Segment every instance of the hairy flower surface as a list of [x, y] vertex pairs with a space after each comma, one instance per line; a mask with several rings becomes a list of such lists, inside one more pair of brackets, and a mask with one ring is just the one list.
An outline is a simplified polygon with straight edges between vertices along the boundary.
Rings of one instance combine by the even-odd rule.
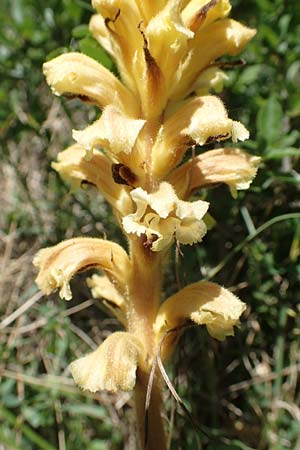
[[259, 157], [253, 156], [237, 148], [232, 148], [229, 147], [208, 151], [191, 159], [187, 162], [175, 170], [170, 176], [168, 180], [174, 187], [178, 195], [182, 198], [188, 198], [195, 189], [219, 183], [223, 183], [228, 185], [233, 196], [236, 196], [236, 190], [248, 189], [253, 179], [256, 175], [260, 159]]
[[159, 336], [169, 329], [177, 327], [181, 325], [188, 320], [190, 320], [200, 325], [205, 325], [212, 336], [220, 340], [224, 340], [226, 336], [233, 335], [233, 326], [239, 325], [239, 318], [247, 306], [229, 291], [222, 287], [214, 283], [208, 282], [198, 282], [190, 285], [184, 288], [177, 293], [167, 299], [162, 305], [158, 313], [154, 327]]
[[116, 332], [112, 334], [99, 346], [97, 350], [73, 362], [70, 367], [73, 376], [76, 383], [84, 389], [93, 392], [104, 390], [115, 392], [119, 390], [127, 391], [132, 390], [135, 384], [136, 376], [136, 372], [138, 365], [143, 366], [143, 362], [145, 358], [145, 350], [140, 340], [129, 333], [123, 332]]
[[33, 261], [35, 266], [39, 268], [39, 273], [36, 282], [40, 288], [45, 294], [49, 294], [60, 288], [60, 297], [69, 300], [72, 298], [69, 282], [75, 273], [92, 268], [101, 268], [116, 282], [122, 292], [126, 283], [130, 269], [130, 261], [125, 251], [119, 245], [112, 242], [94, 238], [74, 238], [62, 242], [56, 246], [43, 249], [38, 252]]

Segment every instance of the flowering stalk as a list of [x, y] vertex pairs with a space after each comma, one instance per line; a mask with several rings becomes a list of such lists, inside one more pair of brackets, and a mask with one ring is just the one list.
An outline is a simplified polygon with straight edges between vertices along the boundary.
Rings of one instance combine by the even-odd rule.
[[[200, 281], [185, 287], [165, 300], [161, 291], [163, 273], [173, 244], [190, 245], [201, 242], [206, 233], [205, 216], [210, 205], [203, 200], [189, 201], [191, 194], [201, 187], [217, 183], [227, 183], [232, 194], [249, 186], [256, 173], [259, 159], [233, 146], [204, 152], [181, 164], [189, 147], [231, 139], [234, 143], [248, 138], [248, 132], [241, 123], [230, 119], [221, 100], [209, 92], [220, 92], [225, 75], [215, 60], [224, 55], [237, 55], [254, 35], [254, 31], [227, 17], [231, 9], [229, 0], [91, 0], [97, 12], [90, 20], [90, 31], [116, 62], [120, 76], [120, 80], [94, 60], [80, 53], [64, 54], [44, 64], [44, 74], [55, 95], [70, 95], [97, 105], [102, 112], [101, 117], [83, 131], [73, 130], [73, 137], [76, 143], [59, 154], [53, 168], [74, 187], [80, 187], [84, 181], [95, 185], [111, 205], [117, 220], [128, 241], [128, 253], [116, 243], [96, 238], [74, 238], [40, 251], [33, 262], [39, 269], [37, 284], [47, 295], [59, 288], [59, 297], [69, 300], [72, 296], [69, 283], [75, 273], [88, 268], [101, 269], [101, 274], [95, 274], [86, 280], [94, 297], [105, 299], [105, 303], [122, 324], [125, 330], [111, 334], [97, 350], [73, 362], [70, 367], [75, 382], [84, 389], [94, 392], [105, 389], [111, 392], [134, 390], [140, 446], [145, 446], [144, 414], [147, 382], [159, 344], [171, 329], [179, 328], [189, 321], [205, 326], [212, 337], [221, 340], [232, 333], [245, 306], [235, 295], [214, 283]], [[148, 414], [147, 450], [164, 450], [166, 446], [162, 418], [161, 380], [156, 372]], [[169, 335], [162, 346], [161, 357], [164, 362], [174, 350], [176, 339]]]

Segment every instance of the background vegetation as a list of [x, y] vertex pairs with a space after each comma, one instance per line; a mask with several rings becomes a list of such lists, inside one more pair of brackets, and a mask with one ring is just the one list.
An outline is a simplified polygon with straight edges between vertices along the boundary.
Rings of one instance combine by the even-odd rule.
[[[257, 29], [258, 34], [242, 56], [247, 64], [228, 71], [229, 77], [223, 97], [231, 116], [244, 122], [251, 132], [251, 140], [243, 145], [248, 151], [263, 157], [260, 171], [250, 190], [239, 194], [235, 201], [223, 186], [200, 194], [211, 201], [211, 212], [217, 223], [200, 246], [182, 249], [185, 256], [175, 255], [167, 277], [166, 290], [172, 292], [180, 285], [202, 278], [212, 279], [230, 288], [249, 305], [242, 324], [235, 337], [221, 344], [208, 337], [205, 330], [196, 327], [186, 331], [168, 374], [202, 431], [194, 427], [166, 389], [171, 449], [250, 449], [267, 450], [300, 449], [299, 331], [300, 279], [299, 163], [300, 151], [299, 117], [300, 113], [300, 3], [295, 0], [233, 0], [233, 17]], [[73, 283], [74, 298], [71, 303], [61, 302], [57, 297], [43, 298], [35, 286], [32, 256], [41, 247], [78, 235], [105, 236], [123, 242], [109, 210], [99, 195], [90, 188], [71, 194], [49, 165], [59, 151], [71, 143], [71, 128], [82, 127], [95, 118], [97, 111], [74, 100], [69, 101], [52, 96], [42, 77], [41, 66], [45, 59], [65, 51], [80, 50], [112, 67], [112, 62], [91, 38], [86, 25], [92, 10], [87, 0], [3, 0], [0, 12], [0, 112], [1, 166], [0, 189], [1, 214], [0, 345], [0, 450], [39, 450], [135, 450], [134, 419], [130, 395], [123, 393], [113, 396], [104, 393], [93, 395], [81, 392], [72, 382], [68, 368], [69, 362], [96, 347], [118, 324], [104, 312], [101, 302], [92, 300], [82, 277], [78, 276]]]

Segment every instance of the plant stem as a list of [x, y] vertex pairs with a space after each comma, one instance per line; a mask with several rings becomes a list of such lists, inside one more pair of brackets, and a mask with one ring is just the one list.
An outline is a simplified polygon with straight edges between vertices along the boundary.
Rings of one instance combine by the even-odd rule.
[[149, 374], [139, 372], [135, 389], [135, 402], [137, 426], [140, 448], [142, 450], [166, 450], [167, 448], [165, 431], [164, 430], [163, 420], [161, 415], [162, 409], [162, 397], [161, 386], [158, 377], [155, 377], [152, 388], [150, 404], [146, 415], [145, 407], [147, 386], [149, 377]]
[[140, 338], [144, 345], [150, 360], [154, 353], [155, 349], [153, 348], [154, 344], [153, 325], [160, 304], [162, 273], [162, 255], [158, 252], [152, 252], [149, 248], [145, 247], [145, 240], [142, 238], [133, 237], [130, 242], [131, 257], [132, 263], [132, 275], [129, 284], [129, 300], [128, 305], [129, 309], [128, 316], [128, 331]]
[[137, 427], [140, 445], [141, 450], [166, 450], [166, 440], [163, 423], [161, 416], [162, 403], [161, 394], [161, 388], [158, 375], [154, 378], [149, 407], [147, 413], [147, 420], [145, 420], [145, 408], [147, 387], [152, 364], [154, 358], [157, 350], [154, 338], [153, 325], [160, 304], [162, 272], [162, 261], [163, 255], [157, 252], [152, 252], [145, 244], [145, 240], [135, 237], [130, 240], [131, 258], [133, 266], [132, 275], [129, 285], [129, 294], [128, 331], [138, 337], [144, 345], [147, 356], [144, 367], [138, 371], [135, 389], [135, 399], [137, 423]]

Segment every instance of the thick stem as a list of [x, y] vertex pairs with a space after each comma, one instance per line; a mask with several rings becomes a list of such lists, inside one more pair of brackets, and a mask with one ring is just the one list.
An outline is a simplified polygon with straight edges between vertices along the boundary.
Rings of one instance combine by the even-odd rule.
[[133, 237], [130, 242], [130, 247], [132, 266], [132, 275], [129, 284], [128, 321], [128, 331], [141, 339], [148, 354], [149, 361], [152, 357], [154, 351], [153, 344], [154, 346], [153, 326], [160, 303], [161, 296], [162, 266], [162, 255], [158, 252], [152, 252], [147, 246], [145, 241], [141, 238]]
[[135, 402], [138, 434], [139, 438], [139, 448], [142, 450], [166, 450], [167, 448], [166, 439], [163, 422], [161, 414], [162, 410], [162, 402], [161, 387], [159, 381], [155, 378], [152, 389], [151, 398], [148, 411], [146, 415], [145, 408], [146, 394], [149, 375], [144, 373], [139, 373], [135, 389]]
[[144, 366], [137, 374], [137, 379], [135, 389], [135, 398], [137, 422], [137, 426], [141, 450], [166, 450], [166, 443], [163, 422], [161, 416], [162, 403], [161, 394], [161, 387], [157, 377], [154, 379], [150, 404], [147, 414], [147, 445], [145, 445], [145, 404], [147, 388], [152, 362], [157, 350], [155, 344], [155, 338], [153, 328], [153, 324], [155, 320], [160, 303], [162, 274], [163, 270], [162, 264], [163, 254], [151, 251], [146, 242], [141, 238], [134, 237], [130, 239], [131, 259], [133, 266], [132, 275], [129, 283], [128, 320], [128, 331], [138, 337], [144, 345], [147, 355]]

